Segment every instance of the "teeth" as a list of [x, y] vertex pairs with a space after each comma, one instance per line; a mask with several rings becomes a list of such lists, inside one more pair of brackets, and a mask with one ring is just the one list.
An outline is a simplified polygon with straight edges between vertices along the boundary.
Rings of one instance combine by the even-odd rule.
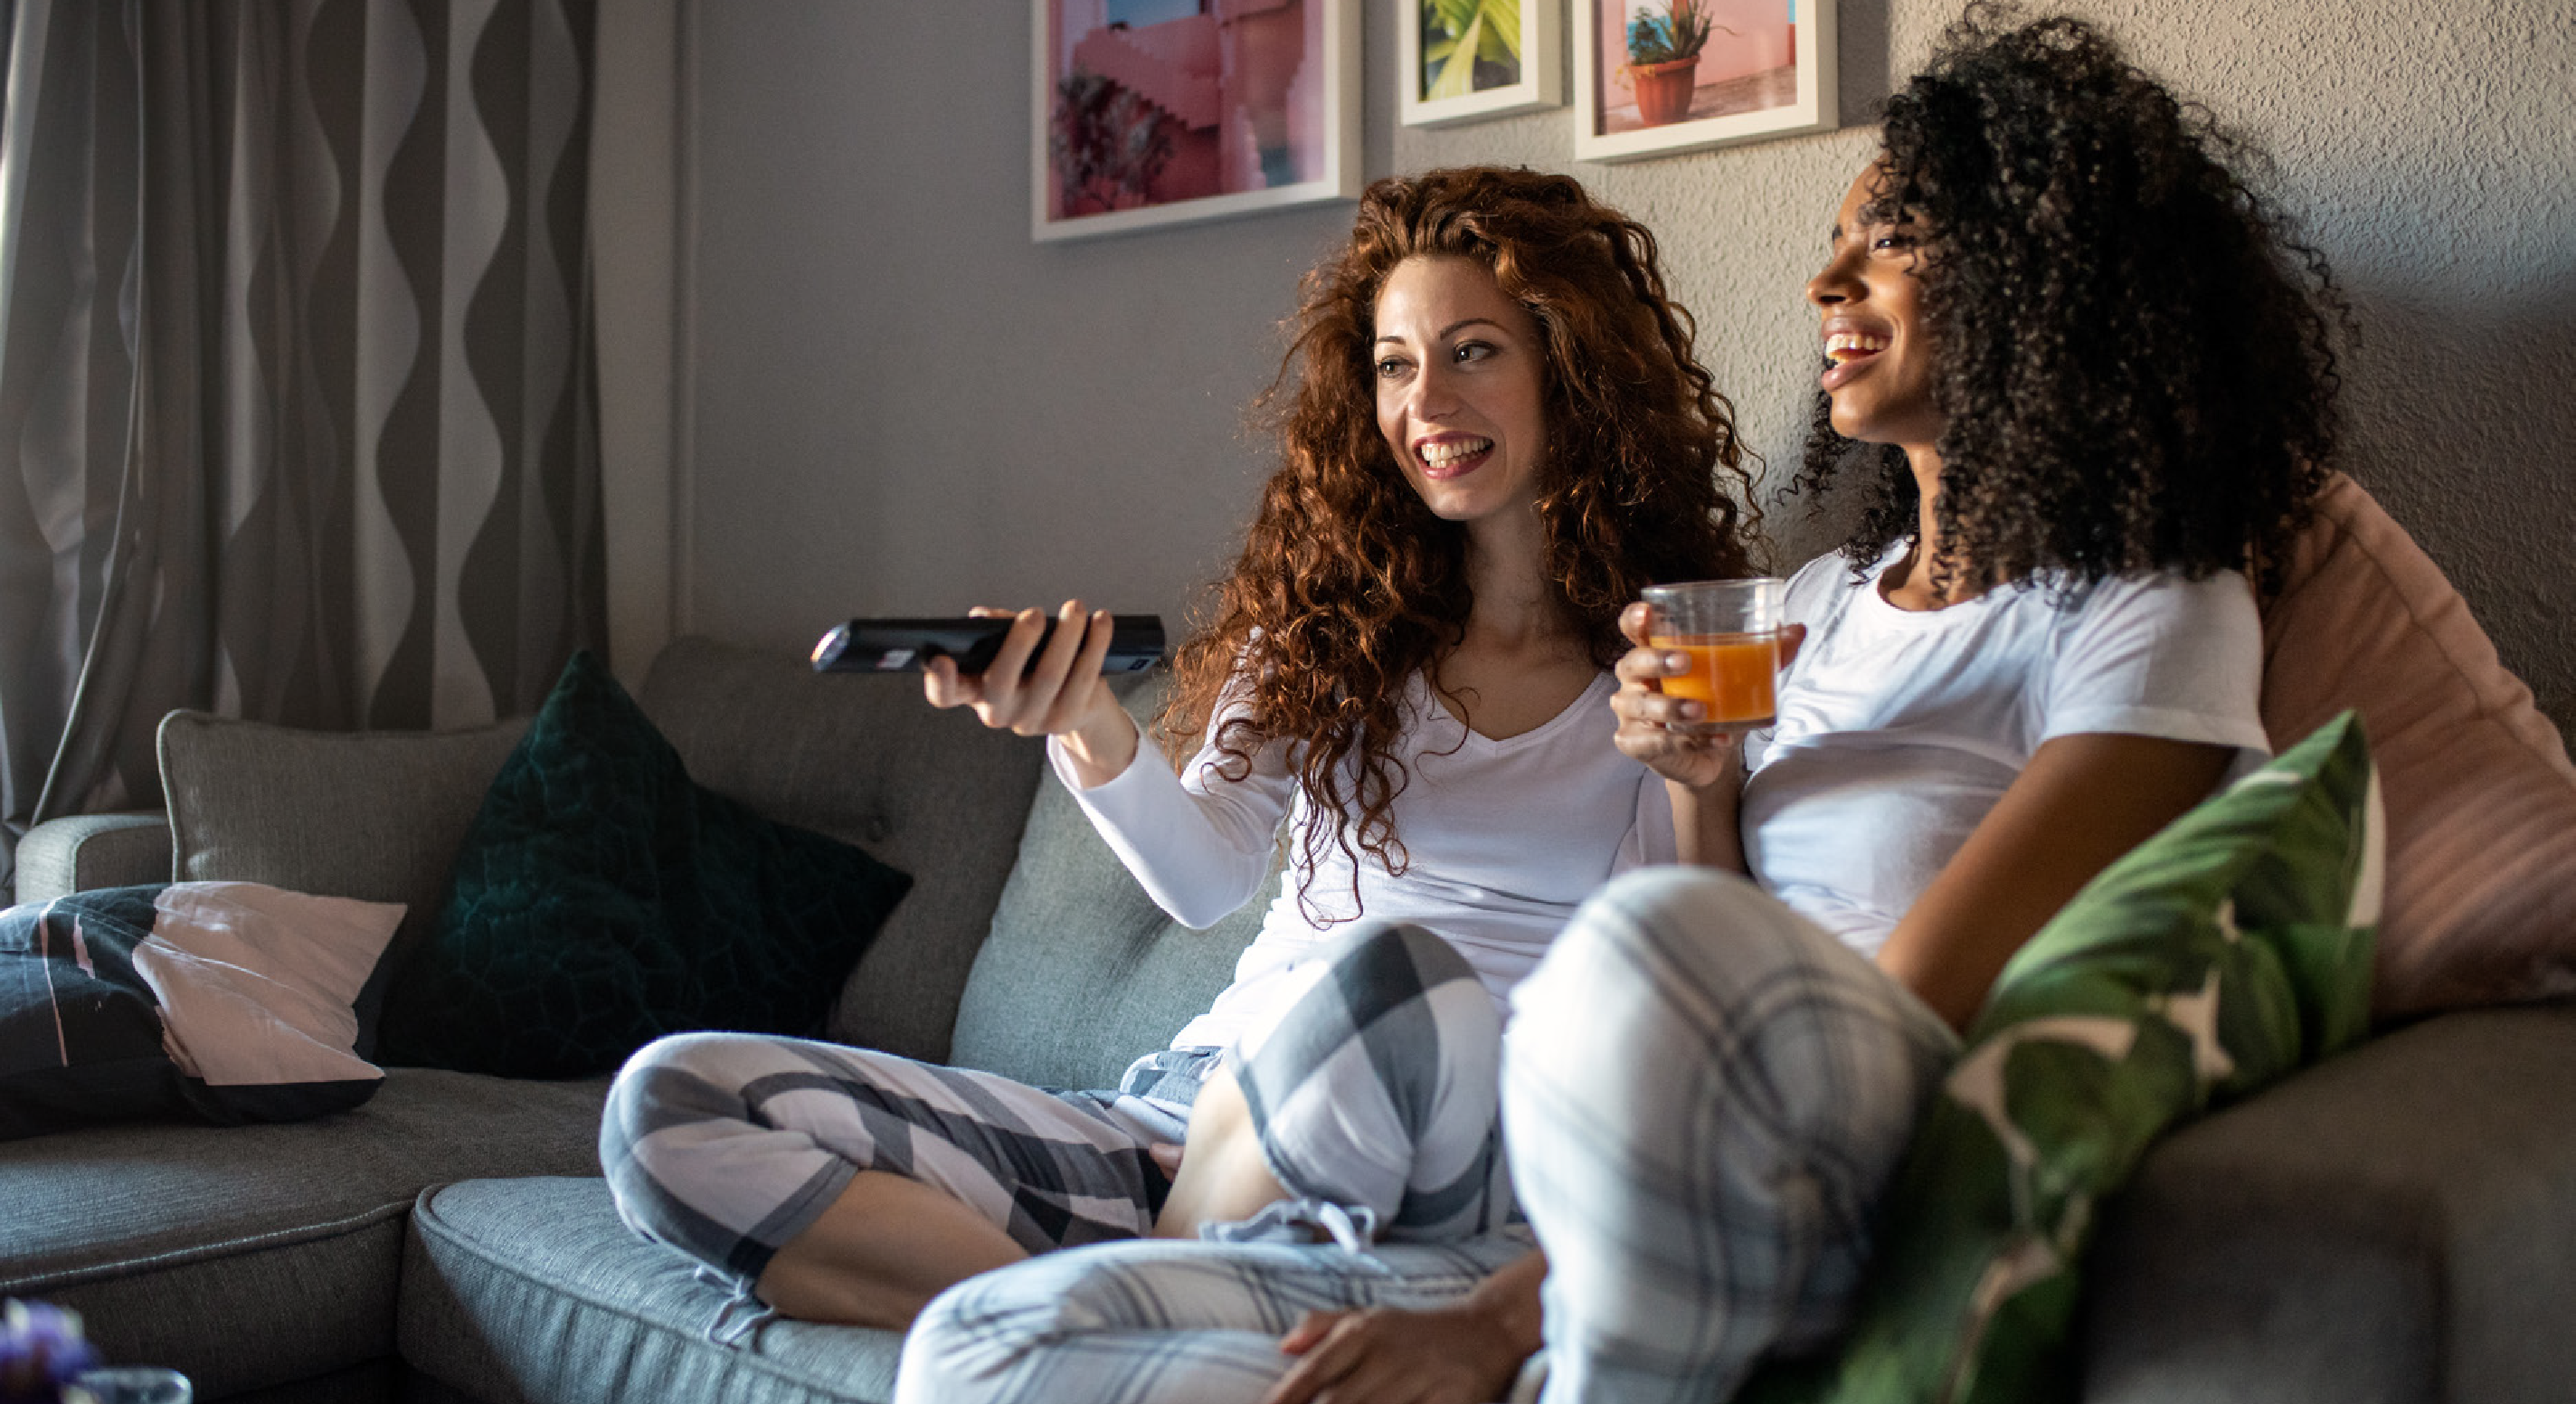
[[1490, 450], [1493, 444], [1489, 439], [1447, 441], [1425, 445], [1418, 451], [1425, 464], [1440, 465]]
[[1838, 332], [1826, 337], [1825, 352], [1828, 357], [1839, 360], [1854, 356], [1884, 351], [1891, 343], [1890, 338], [1881, 335], [1853, 332]]

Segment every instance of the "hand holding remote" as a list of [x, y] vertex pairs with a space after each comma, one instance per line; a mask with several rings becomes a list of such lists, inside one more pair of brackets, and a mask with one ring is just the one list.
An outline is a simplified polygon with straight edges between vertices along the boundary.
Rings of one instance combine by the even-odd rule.
[[1035, 607], [1017, 612], [978, 606], [971, 614], [980, 618], [1012, 618], [1012, 623], [990, 665], [979, 675], [963, 675], [952, 658], [936, 657], [924, 666], [924, 695], [934, 707], [970, 707], [984, 725], [1026, 736], [1060, 736], [1082, 787], [1094, 787], [1116, 777], [1134, 760], [1140, 739], [1137, 728], [1107, 686], [1101, 673], [1115, 624], [1107, 611], [1086, 611], [1080, 601], [1066, 601], [1057, 612], [1052, 631], [1046, 614]]

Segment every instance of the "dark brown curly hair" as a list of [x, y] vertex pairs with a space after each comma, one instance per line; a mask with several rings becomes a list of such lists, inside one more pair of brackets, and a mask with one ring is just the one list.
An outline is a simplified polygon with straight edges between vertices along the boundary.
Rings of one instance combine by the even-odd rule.
[[1278, 435], [1284, 463], [1268, 480], [1240, 555], [1201, 625], [1176, 653], [1177, 682], [1156, 726], [1174, 759], [1188, 754], [1231, 684], [1247, 704], [1214, 738], [1228, 771], [1241, 775], [1264, 744], [1285, 739], [1313, 812], [1344, 821], [1310, 825], [1298, 860], [1308, 889], [1328, 830], [1355, 863], [1363, 850], [1399, 873], [1407, 861], [1388, 812], [1409, 778], [1395, 748], [1404, 728], [1403, 685], [1461, 641], [1471, 605], [1464, 526], [1435, 516], [1408, 482], [1376, 423], [1375, 301], [1386, 278], [1407, 258], [1453, 255], [1488, 266], [1504, 295], [1529, 311], [1543, 340], [1545, 449], [1535, 502], [1544, 535], [1543, 573], [1602, 668], [1625, 651], [1616, 617], [1647, 583], [1749, 574], [1738, 497], [1719, 491], [1720, 473], [1749, 488], [1730, 406], [1693, 356], [1694, 319], [1669, 298], [1649, 230], [1596, 201], [1571, 177], [1515, 169], [1464, 168], [1379, 180], [1364, 193], [1348, 244], [1306, 276], [1277, 379], [1255, 405], [1255, 422]]
[[[1934, 510], [1944, 549], [1929, 566], [1936, 581], [1964, 568], [1981, 585], [2031, 581], [2044, 570], [2078, 582], [2153, 568], [2248, 569], [2266, 595], [2326, 473], [2337, 439], [2335, 337], [2350, 315], [2322, 255], [2296, 237], [2293, 221], [2254, 187], [2269, 171], [2262, 153], [2129, 62], [2111, 37], [2073, 17], [2025, 20], [2008, 4], [1977, 4], [1945, 33], [1929, 66], [1886, 103], [1876, 198], [1863, 211], [1871, 222], [1913, 219], [1924, 235], [1920, 300], [1934, 354], [1942, 485]], [[1818, 494], [1849, 464], [1876, 470], [1876, 496], [1842, 549], [1857, 573], [1918, 527], [1917, 485], [1901, 450], [1857, 445], [1835, 434], [1819, 395], [1797, 490]]]

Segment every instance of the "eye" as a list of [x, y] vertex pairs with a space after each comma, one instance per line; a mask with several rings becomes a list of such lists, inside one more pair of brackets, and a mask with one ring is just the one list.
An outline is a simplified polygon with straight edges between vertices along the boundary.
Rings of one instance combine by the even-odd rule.
[[1460, 343], [1451, 350], [1454, 363], [1467, 364], [1490, 358], [1497, 353], [1497, 348], [1487, 342], [1471, 340]]
[[1409, 363], [1401, 358], [1389, 356], [1380, 358], [1374, 365], [1375, 374], [1382, 379], [1393, 379], [1401, 377], [1409, 368]]
[[1869, 247], [1875, 251], [1911, 250], [1920, 243], [1919, 236], [1912, 233], [1892, 229], [1872, 235]]

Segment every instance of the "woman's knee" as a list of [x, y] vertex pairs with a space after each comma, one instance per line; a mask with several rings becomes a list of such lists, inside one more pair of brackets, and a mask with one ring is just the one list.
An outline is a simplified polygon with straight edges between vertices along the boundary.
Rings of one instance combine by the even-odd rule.
[[1741, 876], [1704, 868], [1662, 867], [1633, 871], [1609, 882], [1583, 904], [1512, 998], [1516, 1028], [1564, 1021], [1608, 1039], [1658, 1040], [1668, 1019], [1705, 1000], [1691, 993], [1701, 987], [1750, 979], [1777, 963], [1809, 934], [1792, 929], [1805, 924]]
[[1841, 1130], [1874, 1137], [1906, 1118], [1952, 1044], [1929, 1011], [1875, 966], [1744, 878], [1707, 869], [1659, 868], [1623, 875], [1586, 902], [1536, 971], [1515, 993], [1509, 1056], [1525, 1071], [1562, 1085], [1560, 1093], [1617, 1105], [1633, 1100], [1635, 1080], [1652, 1075], [1677, 1097], [1695, 1083], [1704, 1096], [1769, 1102], [1784, 1121], [1826, 1115]]
[[1383, 989], [1394, 999], [1413, 989], [1428, 989], [1454, 981], [1478, 979], [1472, 966], [1450, 941], [1424, 928], [1407, 923], [1369, 923], [1326, 943], [1321, 958], [1339, 984]]
[[[1500, 1019], [1473, 968], [1448, 940], [1414, 925], [1391, 924], [1368, 926], [1334, 939], [1315, 963], [1315, 975], [1266, 1025], [1248, 1031], [1227, 1061], [1242, 1077], [1244, 1064], [1260, 1066], [1274, 1078], [1286, 1072], [1302, 1081], [1360, 1036], [1390, 1021], [1415, 1021], [1440, 1042], [1437, 1055], [1450, 1058], [1499, 1037]], [[1427, 1075], [1433, 1067], [1427, 1058], [1421, 1070]]]
[[603, 1152], [615, 1141], [631, 1145], [660, 1128], [682, 1120], [696, 1122], [748, 1115], [742, 1088], [750, 1065], [773, 1039], [751, 1034], [695, 1032], [660, 1037], [632, 1054], [612, 1082], [603, 1119]]
[[1324, 973], [1272, 1026], [1230, 1052], [1227, 1065], [1242, 1088], [1263, 1162], [1274, 1180], [1292, 1195], [1368, 1205], [1385, 1225], [1403, 1222], [1426, 1185], [1447, 1186], [1492, 1158], [1489, 1147], [1498, 1095], [1501, 1022], [1490, 995], [1463, 957], [1443, 939], [1419, 928], [1397, 925], [1359, 931], [1338, 939], [1323, 960]]

